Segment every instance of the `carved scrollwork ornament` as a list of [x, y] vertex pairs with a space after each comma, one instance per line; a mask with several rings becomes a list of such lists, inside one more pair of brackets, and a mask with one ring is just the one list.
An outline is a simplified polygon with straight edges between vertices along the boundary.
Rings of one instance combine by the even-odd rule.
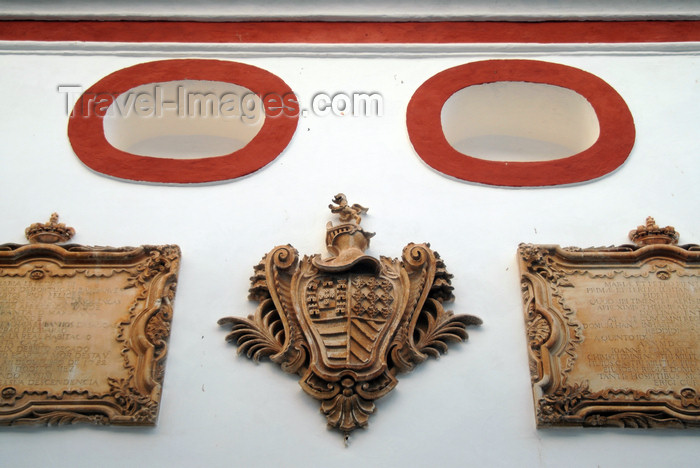
[[367, 426], [369, 417], [375, 410], [375, 401], [390, 392], [397, 385], [396, 373], [409, 371], [431, 356], [436, 357], [447, 351], [448, 343], [467, 340], [466, 326], [481, 324], [481, 319], [471, 315], [455, 315], [443, 308], [443, 302], [453, 300], [451, 278], [440, 256], [426, 244], [410, 244], [404, 248], [402, 258], [375, 257], [365, 254], [373, 234], [360, 227], [361, 217], [368, 209], [358, 204], [349, 205], [343, 193], [335, 196], [329, 208], [340, 217], [341, 224], [326, 226], [326, 242], [330, 256], [324, 258], [319, 254], [301, 257], [291, 245], [274, 247], [254, 269], [248, 299], [260, 302], [256, 312], [247, 318], [227, 317], [218, 321], [220, 325], [232, 328], [226, 339], [238, 345], [238, 353], [255, 360], [267, 357], [287, 372], [299, 374], [302, 390], [320, 401], [320, 409], [327, 419], [328, 426], [344, 433], [346, 437], [355, 429]]

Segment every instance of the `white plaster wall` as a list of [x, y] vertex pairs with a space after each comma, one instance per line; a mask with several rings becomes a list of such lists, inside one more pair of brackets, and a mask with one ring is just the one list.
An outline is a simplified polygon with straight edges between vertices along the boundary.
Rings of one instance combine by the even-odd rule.
[[[700, 242], [700, 220], [697, 215], [700, 176], [698, 128], [700, 101], [700, 47], [693, 45], [660, 53], [630, 48], [581, 49], [447, 46], [397, 55], [367, 46], [334, 55], [299, 46], [296, 53], [228, 47], [173, 46], [170, 53], [147, 47], [122, 54], [117, 44], [108, 52], [65, 44], [23, 53], [30, 45], [7, 45], [0, 56], [1, 153], [0, 242], [23, 242], [24, 228], [58, 210], [62, 220], [78, 230], [74, 242], [97, 245], [180, 244], [183, 254], [159, 423], [156, 428], [76, 427], [0, 428], [0, 467], [176, 466], [295, 467], [422, 466], [502, 466], [547, 467], [696, 466], [700, 453], [697, 431], [662, 430], [565, 429], [535, 430], [515, 251], [519, 242], [588, 246], [627, 243], [626, 233], [652, 214], [661, 225], [675, 224], [683, 242]], [[256, 305], [245, 300], [253, 265], [273, 246], [291, 242], [302, 254], [322, 252], [330, 198], [339, 191], [371, 209], [362, 224], [376, 234], [369, 253], [398, 256], [406, 243], [428, 241], [441, 254], [454, 278], [456, 301], [448, 306], [457, 313], [477, 314], [485, 325], [471, 329], [469, 342], [455, 346], [438, 362], [431, 359], [411, 374], [400, 376], [396, 390], [378, 402], [368, 429], [354, 432], [346, 449], [339, 433], [327, 430], [317, 402], [303, 393], [296, 379], [268, 362], [256, 366], [224, 341], [226, 331], [215, 324], [221, 316], [252, 314]], [[75, 156], [66, 137], [67, 116], [57, 86], [80, 84], [86, 88], [108, 73], [138, 63], [178, 56], [228, 58], [263, 67], [283, 78], [307, 106], [317, 92], [379, 92], [385, 98], [383, 117], [302, 117], [292, 142], [276, 161], [247, 178], [208, 186], [156, 186], [117, 181], [90, 171]], [[473, 60], [526, 57], [575, 66], [602, 77], [625, 98], [635, 118], [638, 139], [628, 161], [616, 172], [594, 182], [570, 187], [526, 189], [494, 188], [454, 180], [431, 170], [414, 153], [405, 129], [405, 107], [416, 88], [436, 72]]]

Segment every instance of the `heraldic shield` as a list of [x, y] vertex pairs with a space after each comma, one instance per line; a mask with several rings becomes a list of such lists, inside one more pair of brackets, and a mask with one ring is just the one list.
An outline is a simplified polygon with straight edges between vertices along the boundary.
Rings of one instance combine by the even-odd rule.
[[270, 251], [255, 268], [249, 298], [261, 302], [255, 314], [246, 318], [228, 317], [220, 320], [218, 324], [233, 327], [226, 339], [238, 344], [238, 351], [255, 360], [267, 357], [287, 372], [300, 374], [300, 384], [306, 393], [321, 401], [321, 411], [326, 415], [329, 426], [348, 434], [358, 427], [365, 427], [375, 408], [374, 401], [390, 392], [397, 384], [396, 373], [408, 371], [431, 356], [446, 352], [448, 343], [467, 339], [466, 326], [482, 324], [480, 319], [470, 315], [456, 315], [443, 309], [442, 302], [453, 300], [451, 278], [438, 254], [430, 249], [429, 244], [410, 244], [404, 248], [401, 260], [384, 257], [377, 258], [364, 254], [373, 235], [360, 227], [361, 215], [368, 210], [358, 204], [348, 205], [344, 194], [337, 194], [329, 208], [340, 216], [341, 225], [327, 224], [326, 242], [330, 257], [324, 259], [318, 254], [301, 258], [291, 245], [279, 246]]

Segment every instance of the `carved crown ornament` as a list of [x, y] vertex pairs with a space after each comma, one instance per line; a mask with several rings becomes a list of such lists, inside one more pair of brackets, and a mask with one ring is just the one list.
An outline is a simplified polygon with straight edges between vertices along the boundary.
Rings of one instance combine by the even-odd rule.
[[25, 237], [32, 243], [59, 243], [66, 242], [72, 238], [75, 234], [74, 228], [68, 227], [63, 223], [58, 223], [59, 215], [53, 212], [48, 223], [34, 223], [25, 230]]
[[75, 230], [58, 221], [58, 215], [53, 213], [48, 223], [34, 223], [24, 231], [31, 244], [0, 244], [0, 405], [0, 425], [44, 424], [49, 425], [80, 423], [127, 425], [155, 425], [160, 403], [181, 251], [177, 245], [145, 245], [138, 247], [99, 247], [65, 243], [75, 234]]
[[256, 361], [267, 357], [287, 372], [300, 375], [300, 385], [305, 392], [320, 401], [321, 412], [326, 416], [329, 427], [343, 431], [346, 439], [353, 430], [367, 425], [369, 417], [375, 410], [374, 401], [390, 392], [397, 384], [396, 374], [411, 370], [430, 356], [436, 357], [447, 351], [448, 343], [467, 340], [466, 326], [482, 324], [480, 318], [470, 315], [455, 315], [443, 308], [443, 302], [454, 300], [451, 278], [440, 256], [426, 244], [409, 244], [403, 250], [402, 259], [365, 255], [373, 234], [360, 227], [361, 216], [368, 209], [358, 204], [349, 205], [343, 193], [335, 196], [329, 208], [340, 217], [340, 224], [327, 223], [326, 229], [327, 259], [318, 254], [301, 257], [291, 245], [274, 247], [255, 267], [248, 298], [260, 302], [255, 314], [247, 318], [227, 317], [218, 321], [221, 326], [232, 326], [226, 340], [238, 344], [238, 352]]

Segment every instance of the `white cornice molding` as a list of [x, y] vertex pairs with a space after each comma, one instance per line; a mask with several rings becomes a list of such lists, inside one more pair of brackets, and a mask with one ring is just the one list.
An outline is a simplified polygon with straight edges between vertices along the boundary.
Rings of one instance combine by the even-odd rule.
[[660, 43], [596, 43], [574, 44], [533, 44], [511, 43], [487, 44], [309, 44], [287, 43], [263, 44], [253, 43], [241, 44], [193, 43], [125, 43], [13, 41], [0, 41], [0, 54], [64, 55], [73, 56], [106, 54], [110, 56], [190, 58], [195, 57], [224, 59], [254, 57], [316, 57], [320, 56], [338, 58], [399, 58], [462, 57], [484, 55], [491, 58], [506, 58], [526, 55], [557, 54], [573, 56], [613, 55], [636, 56], [675, 55], [700, 56], [700, 42]]

